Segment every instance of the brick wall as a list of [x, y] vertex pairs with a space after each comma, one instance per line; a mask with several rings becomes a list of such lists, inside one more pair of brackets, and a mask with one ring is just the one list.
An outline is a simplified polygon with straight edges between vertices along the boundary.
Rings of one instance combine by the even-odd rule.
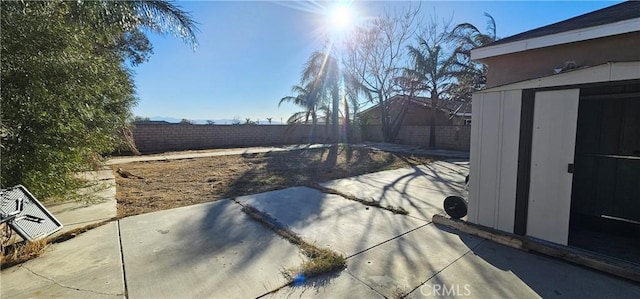
[[[144, 153], [178, 150], [235, 147], [291, 144], [310, 143], [312, 125], [298, 125], [294, 126], [282, 125], [209, 125], [179, 124], [136, 124], [132, 132], [138, 150]], [[317, 142], [326, 142], [330, 140], [330, 132], [325, 130], [325, 125], [317, 125]]]
[[[470, 126], [436, 126], [436, 140], [437, 148], [464, 151], [470, 151]], [[409, 126], [405, 125], [400, 130], [395, 143], [401, 144], [414, 145], [425, 147], [429, 147], [430, 126]], [[368, 125], [363, 128], [362, 137], [365, 141], [382, 142], [384, 139], [380, 125]]]

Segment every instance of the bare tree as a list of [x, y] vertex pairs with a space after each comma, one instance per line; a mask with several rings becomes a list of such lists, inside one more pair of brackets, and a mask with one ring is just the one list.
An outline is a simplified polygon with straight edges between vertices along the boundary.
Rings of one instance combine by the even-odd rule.
[[371, 20], [356, 30], [352, 37], [346, 41], [345, 70], [357, 81], [367, 100], [379, 106], [383, 135], [386, 142], [394, 142], [398, 131], [397, 127], [402, 123], [402, 119], [397, 117], [392, 120], [390, 110], [390, 99], [402, 91], [398, 78], [402, 77], [407, 62], [406, 55], [406, 47], [414, 35], [419, 24], [418, 15], [420, 10], [419, 6], [409, 8], [403, 11], [386, 11], [379, 17]]

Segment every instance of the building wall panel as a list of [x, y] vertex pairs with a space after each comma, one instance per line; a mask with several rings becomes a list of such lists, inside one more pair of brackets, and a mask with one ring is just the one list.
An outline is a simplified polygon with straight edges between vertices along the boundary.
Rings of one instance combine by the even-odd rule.
[[516, 179], [519, 138], [520, 113], [522, 90], [481, 93], [475, 94], [473, 100], [471, 149], [471, 178], [469, 200], [469, 221], [505, 231], [512, 232], [514, 224]]

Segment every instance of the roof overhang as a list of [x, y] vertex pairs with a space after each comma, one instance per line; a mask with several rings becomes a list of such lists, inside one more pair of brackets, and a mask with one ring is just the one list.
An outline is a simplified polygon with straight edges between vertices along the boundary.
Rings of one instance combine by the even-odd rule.
[[577, 85], [594, 83], [633, 80], [640, 79], [640, 61], [634, 61], [630, 62], [611, 62], [604, 64], [591, 67], [583, 68], [558, 74], [548, 76], [495, 87], [480, 91], [480, 93], [489, 92], [543, 88], [560, 86]]
[[640, 18], [636, 18], [618, 22], [591, 27], [554, 34], [497, 45], [478, 48], [471, 51], [471, 58], [474, 60], [481, 60], [485, 58], [503, 55], [529, 50], [558, 45], [616, 35], [638, 31], [640, 31]]

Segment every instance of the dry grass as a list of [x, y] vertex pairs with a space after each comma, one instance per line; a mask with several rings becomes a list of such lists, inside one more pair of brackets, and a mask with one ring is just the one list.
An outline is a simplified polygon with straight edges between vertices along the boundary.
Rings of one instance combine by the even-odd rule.
[[381, 205], [379, 201], [361, 199], [357, 197], [339, 191], [331, 188], [323, 187], [318, 184], [308, 185], [307, 187], [313, 188], [318, 190], [324, 193], [338, 195], [344, 198], [354, 201], [358, 202], [364, 205], [384, 209], [390, 211], [395, 214], [407, 215], [410, 213], [402, 207], [397, 207], [390, 205]]
[[81, 227], [77, 228], [61, 234], [49, 239], [48, 243], [58, 243], [63, 242], [76, 237], [81, 234], [88, 231], [93, 229], [104, 225], [110, 222], [118, 220], [123, 217], [113, 217], [106, 220]]
[[328, 249], [324, 248], [320, 248], [306, 241], [286, 227], [278, 222], [265, 212], [259, 211], [253, 207], [245, 205], [242, 210], [244, 212], [253, 219], [261, 223], [291, 243], [299, 247], [303, 254], [309, 258], [298, 269], [287, 269], [282, 272], [292, 283], [295, 275], [303, 275], [307, 278], [311, 278], [319, 275], [344, 269], [346, 262], [344, 256]]
[[[366, 149], [334, 146], [327, 149], [317, 149], [282, 152], [147, 162], [113, 165], [113, 169], [122, 168], [146, 179], [127, 179], [116, 175], [117, 186], [118, 216], [108, 220], [73, 230], [49, 239], [45, 239], [35, 242], [22, 242], [3, 248], [0, 258], [0, 267], [5, 268], [30, 260], [42, 254], [49, 244], [63, 242], [92, 229], [123, 217], [133, 215], [245, 195], [281, 189], [294, 186], [309, 186], [330, 193], [334, 193], [367, 205], [386, 209], [395, 213], [406, 214], [406, 211], [394, 207], [382, 206], [375, 202], [361, 200], [330, 189], [322, 189], [317, 183], [373, 172], [429, 163], [431, 158], [391, 153]], [[344, 257], [330, 250], [315, 247], [285, 228], [274, 226], [271, 229], [297, 246], [310, 259], [298, 269], [290, 270], [291, 275], [297, 271], [309, 276], [341, 269], [345, 265]], [[263, 219], [262, 223], [278, 223], [271, 219]], [[261, 215], [260, 211], [254, 215]]]
[[307, 243], [303, 243], [300, 247], [304, 254], [311, 257], [310, 259], [302, 264], [299, 269], [290, 269], [287, 271], [290, 278], [297, 274], [302, 274], [307, 278], [311, 278], [323, 274], [341, 270], [346, 267], [346, 261], [344, 256], [325, 248], [319, 248]]
[[83, 233], [106, 224], [112, 221], [118, 220], [121, 217], [114, 217], [109, 219], [96, 223], [77, 228], [50, 238], [46, 238], [33, 242], [29, 242], [23, 241], [18, 243], [14, 243], [8, 246], [4, 247], [0, 256], [0, 268], [7, 268], [15, 265], [20, 264], [37, 257], [41, 255], [49, 244], [60, 243], [76, 237]]
[[1, 256], [0, 257], [0, 267], [4, 269], [11, 266], [22, 263], [29, 260], [37, 257], [41, 255], [47, 247], [49, 243], [46, 239], [36, 241], [32, 242], [24, 242], [18, 243], [8, 247], [4, 248]]
[[113, 165], [113, 170], [120, 168], [146, 179], [121, 178], [116, 173], [118, 209], [118, 215], [127, 216], [184, 206], [287, 188], [294, 186], [309, 186], [335, 179], [349, 177], [373, 172], [423, 164], [431, 162], [430, 158], [358, 148], [345, 148], [338, 145], [331, 148], [215, 157], [163, 161], [143, 162]]

